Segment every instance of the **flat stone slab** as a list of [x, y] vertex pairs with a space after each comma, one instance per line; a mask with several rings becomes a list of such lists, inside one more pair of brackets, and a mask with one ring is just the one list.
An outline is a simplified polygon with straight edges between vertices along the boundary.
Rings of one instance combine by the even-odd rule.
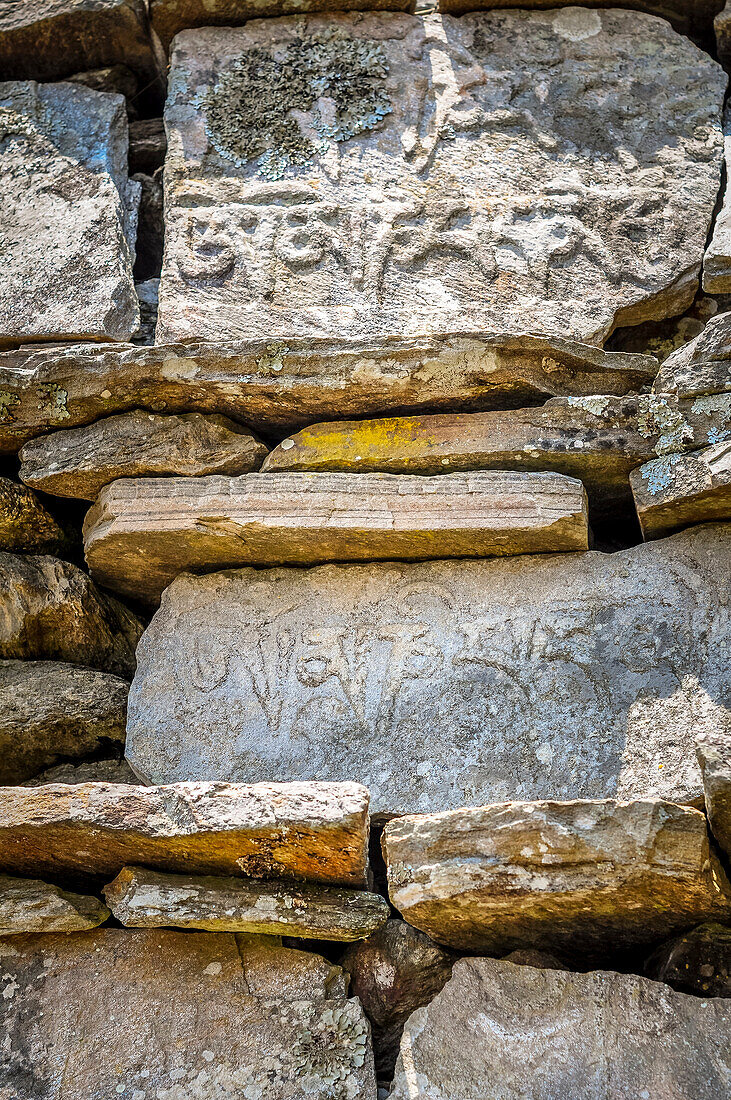
[[387, 865], [390, 901], [403, 917], [437, 942], [461, 950], [496, 956], [527, 946], [594, 957], [647, 944], [707, 920], [731, 920], [731, 885], [710, 847], [705, 816], [701, 811], [662, 800], [575, 802], [514, 802], [428, 815], [403, 817], [388, 823], [381, 840]]
[[[723, 7], [724, 0], [628, 0], [621, 6], [665, 18], [683, 34], [707, 35], [712, 31], [714, 17]], [[517, 7], [531, 10], [561, 7], [559, 0], [440, 0], [440, 10], [456, 14], [479, 10], [507, 9]], [[609, 7], [607, 0], [584, 0], [581, 6], [588, 9]]]
[[49, 784], [76, 784], [92, 782], [101, 782], [123, 784], [143, 785], [126, 761], [113, 758], [104, 759], [74, 764], [61, 764], [39, 773], [22, 785], [27, 786], [41, 786]]
[[131, 864], [172, 872], [297, 879], [351, 887], [366, 886], [369, 791], [355, 783], [272, 784], [185, 783], [159, 787], [128, 786], [105, 783], [0, 788], [0, 869], [19, 874], [53, 876], [64, 874], [110, 878]]
[[658, 538], [690, 525], [710, 521], [731, 519], [731, 442], [724, 442], [708, 448], [687, 454], [672, 454], [646, 463], [632, 473], [630, 479], [635, 505], [645, 539]]
[[652, 979], [665, 982], [679, 991], [704, 996], [731, 998], [731, 927], [709, 921], [662, 945], [645, 961], [644, 973]]
[[88, 426], [46, 434], [26, 444], [21, 453], [21, 477], [25, 483], [52, 495], [94, 500], [103, 487], [118, 478], [163, 475], [201, 476], [211, 474], [239, 475], [257, 469], [269, 449], [247, 429], [223, 416], [194, 413], [161, 416], [140, 409], [129, 413], [109, 417]]
[[436, 558], [503, 555], [583, 549], [588, 545], [587, 497], [580, 481], [551, 473], [482, 472], [429, 478], [384, 474], [251, 474], [236, 478], [225, 477], [121, 480], [104, 488], [84, 520], [85, 557], [94, 578], [104, 585], [136, 599], [158, 602], [162, 592], [179, 573], [188, 570], [207, 571], [242, 565], [308, 565], [331, 561]]
[[731, 566], [731, 526], [699, 528], [611, 555], [596, 552], [499, 560], [330, 566], [306, 570], [241, 570], [200, 577], [181, 575], [167, 591], [138, 648], [138, 668], [129, 697], [126, 754], [137, 772], [151, 782], [195, 779], [357, 779], [370, 787], [375, 812], [429, 812], [514, 799], [635, 798], [654, 796], [702, 804], [703, 790], [693, 742], [696, 731], [730, 730], [731, 698], [726, 654], [729, 646], [728, 579]]
[[60, 761], [80, 760], [116, 746], [120, 755], [124, 745], [128, 684], [119, 677], [92, 669], [57, 662], [0, 660], [0, 784], [18, 784]]
[[0, 550], [14, 552], [56, 553], [67, 544], [68, 539], [61, 526], [49, 512], [31, 489], [8, 478], [0, 476]]
[[[675, 351], [662, 363], [652, 388], [655, 393], [673, 394], [680, 398], [695, 398], [694, 406], [701, 409], [704, 403], [714, 399], [717, 407], [731, 408], [731, 311], [713, 317], [698, 336]], [[708, 442], [718, 442], [728, 437], [724, 436]]]
[[281, 343], [265, 339], [151, 347], [79, 344], [47, 349], [30, 346], [0, 354], [0, 453], [15, 453], [27, 440], [50, 430], [67, 429], [138, 407], [166, 414], [191, 410], [222, 413], [261, 429], [288, 431], [325, 418], [378, 415], [389, 412], [484, 409], [541, 402], [550, 397], [622, 394], [651, 385], [660, 363], [653, 356], [606, 352], [576, 341], [530, 336], [470, 332], [454, 337], [400, 336], [387, 340], [299, 339]]
[[[28, 933], [49, 933], [83, 931], [95, 928], [109, 918], [111, 912], [98, 898], [68, 892], [40, 880], [16, 878], [0, 874], [0, 937]], [[5, 954], [0, 945], [0, 958]]]
[[87, 666], [130, 678], [135, 668], [135, 649], [142, 631], [142, 623], [133, 613], [112, 597], [103, 594], [84, 572], [76, 566], [49, 556], [0, 553], [0, 659], [52, 660]]
[[413, 1081], [418, 1081], [418, 1096], [440, 1096], [476, 1100], [494, 1096], [504, 1100], [524, 1100], [528, 1081], [531, 1100], [580, 1097], [584, 1100], [634, 1100], [644, 1092], [654, 1100], [665, 1095], [678, 1100], [723, 1100], [731, 1070], [731, 1002], [687, 996], [639, 976], [599, 971], [583, 974], [521, 966], [484, 957], [458, 960], [449, 983], [428, 1007], [420, 1009], [407, 1022], [390, 1100], [415, 1100]]
[[14, 937], [0, 943], [5, 984], [15, 995], [0, 1001], [0, 1022], [10, 1041], [0, 1058], [0, 1093], [17, 1100], [88, 1100], [92, 1096], [177, 1100], [248, 1097], [274, 1100], [377, 1100], [367, 1020], [357, 1000], [348, 998], [344, 973], [318, 955], [282, 947], [275, 938], [149, 930], [102, 929], [84, 934]]
[[252, 21], [240, 28], [207, 28], [181, 32], [174, 43], [165, 116], [169, 140], [166, 161], [165, 257], [161, 279], [157, 340], [316, 336], [384, 338], [399, 333], [456, 333], [465, 329], [522, 331], [529, 317], [532, 330], [601, 344], [615, 327], [682, 313], [693, 300], [720, 182], [723, 148], [721, 113], [727, 78], [718, 65], [662, 20], [616, 9], [607, 11], [533, 12], [519, 10], [452, 16], [361, 13]]
[[241, 932], [346, 942], [364, 939], [387, 922], [390, 911], [388, 904], [379, 894], [292, 882], [281, 884], [224, 877], [164, 874], [139, 867], [125, 867], [113, 881], [104, 888], [104, 896], [114, 916], [126, 927], [174, 927], [223, 932]]
[[132, 272], [139, 187], [127, 177], [127, 123], [124, 98], [73, 84], [37, 84], [31, 81], [0, 83], [0, 117], [6, 137], [0, 155], [0, 199], [3, 209], [4, 261], [0, 279], [0, 347], [23, 342], [105, 339], [127, 340], [139, 326], [139, 311]]
[[696, 746], [699, 764], [702, 772], [705, 797], [705, 805], [713, 835], [727, 856], [731, 856], [731, 737], [727, 726], [721, 722], [717, 729], [707, 729], [699, 733]]

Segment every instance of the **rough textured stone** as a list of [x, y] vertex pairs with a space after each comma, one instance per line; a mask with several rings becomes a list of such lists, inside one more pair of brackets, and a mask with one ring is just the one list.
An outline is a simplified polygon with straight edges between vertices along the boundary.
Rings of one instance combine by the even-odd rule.
[[[123, 98], [71, 84], [39, 85], [32, 81], [0, 84], [0, 122], [4, 139], [0, 152], [0, 200], [3, 210], [3, 266], [0, 275], [0, 346], [15, 342], [85, 339], [128, 339], [139, 325], [139, 312], [132, 274], [139, 188], [127, 176], [127, 123]], [[57, 404], [58, 394], [50, 389], [44, 400], [50, 405]]]
[[708, 448], [688, 454], [673, 454], [647, 462], [632, 473], [630, 479], [635, 503], [643, 534], [646, 539], [661, 537], [681, 528], [711, 520], [731, 520], [731, 442], [724, 442]]
[[725, 430], [731, 439], [731, 407], [695, 412], [692, 402], [679, 402], [675, 396], [646, 394], [623, 397], [554, 398], [541, 407], [514, 410], [322, 423], [309, 426], [279, 444], [264, 461], [262, 471], [296, 470], [387, 471], [392, 473], [435, 474], [457, 470], [492, 469], [550, 470], [582, 480], [592, 504], [603, 513], [622, 505], [629, 498], [629, 472], [641, 463], [671, 451], [682, 451], [703, 445]]
[[0, 477], [0, 551], [58, 552], [68, 542], [67, 537], [61, 526], [41, 503], [35, 493], [24, 486], [6, 477]]
[[138, 296], [140, 309], [140, 326], [132, 339], [136, 345], [145, 346], [150, 346], [154, 344], [154, 337], [157, 320], [159, 285], [159, 278], [152, 278], [136, 284], [135, 288]]
[[132, 120], [129, 125], [129, 161], [130, 173], [142, 172], [152, 175], [158, 168], [163, 167], [167, 145], [167, 141], [162, 118]]
[[134, 112], [133, 100], [139, 89], [139, 80], [133, 71], [125, 65], [121, 64], [110, 67], [94, 69], [76, 73], [66, 79], [72, 83], [81, 84], [96, 91], [116, 93], [125, 97], [128, 116]]
[[586, 553], [505, 560], [329, 567], [307, 570], [243, 570], [204, 577], [181, 576], [169, 588], [138, 649], [138, 667], [129, 698], [127, 755], [137, 772], [151, 781], [197, 778], [357, 779], [371, 788], [375, 811], [427, 812], [512, 799], [660, 796], [682, 802], [703, 800], [693, 738], [697, 731], [722, 729], [731, 735], [731, 686], [728, 679], [730, 526], [699, 528], [615, 554]]
[[128, 683], [116, 676], [75, 665], [50, 662], [20, 661], [0, 661], [0, 784], [20, 783], [61, 760], [78, 760], [115, 747], [120, 751], [124, 743]]
[[[728, 294], [731, 290], [731, 197], [726, 189], [723, 198], [723, 204], [716, 218], [711, 239], [704, 254], [702, 288], [709, 294]], [[724, 141], [726, 172], [727, 180], [731, 166], [731, 110], [727, 107], [724, 113]]]
[[538, 969], [490, 959], [462, 959], [456, 964], [451, 981], [431, 1004], [415, 1013], [407, 1023], [390, 1100], [439, 1097], [445, 1100], [524, 1100], [554, 1100], [575, 1097], [585, 1100], [661, 1100], [724, 1100], [731, 1071], [731, 1002], [686, 996], [642, 977], [600, 971], [584, 974]]
[[289, 882], [282, 884], [223, 877], [163, 874], [140, 867], [125, 867], [115, 879], [104, 888], [104, 896], [115, 917], [126, 927], [176, 927], [221, 932], [232, 931], [334, 941], [350, 941], [362, 939], [387, 922], [390, 907], [380, 894]]
[[250, 474], [235, 478], [224, 477], [122, 480], [104, 488], [84, 520], [85, 556], [93, 576], [102, 584], [134, 598], [157, 602], [166, 586], [184, 570], [208, 571], [242, 565], [308, 565], [330, 561], [438, 558], [519, 554], [584, 549], [588, 543], [586, 495], [580, 481], [551, 473], [481, 472], [429, 478], [384, 474]]
[[628, 801], [578, 801], [568, 802], [506, 803], [428, 815], [403, 817], [387, 824], [381, 841], [388, 868], [389, 898], [405, 919], [443, 945], [488, 954], [500, 954], [523, 947], [565, 950], [591, 956], [647, 944], [705, 920], [731, 920], [731, 886], [710, 847], [705, 816], [698, 810], [661, 800]]
[[642, 355], [610, 354], [576, 341], [520, 336], [466, 334], [458, 337], [398, 337], [386, 342], [340, 340], [254, 341], [153, 347], [81, 344], [49, 349], [30, 347], [0, 354], [0, 453], [15, 453], [26, 440], [51, 429], [69, 428], [141, 406], [157, 412], [203, 411], [224, 413], [256, 427], [287, 431], [318, 419], [411, 411], [462, 410], [537, 403], [551, 396], [628, 393], [651, 383], [658, 369], [658, 359]]
[[157, 341], [331, 335], [380, 339], [399, 333], [523, 330], [528, 316], [532, 330], [601, 343], [615, 327], [682, 312], [692, 302], [719, 185], [723, 147], [721, 109], [727, 79], [719, 66], [663, 21], [627, 11], [505, 11], [463, 17], [355, 14], [252, 21], [242, 28], [209, 28], [182, 32], [174, 43], [167, 108], [166, 242]]
[[139, 864], [171, 872], [293, 878], [353, 887], [365, 886], [368, 828], [368, 790], [354, 783], [266, 784], [185, 783], [160, 787], [147, 787], [89, 783], [71, 786], [7, 787], [0, 789], [0, 868], [19, 874], [114, 876], [125, 866]]
[[727, 0], [726, 4], [716, 17], [714, 23], [718, 55], [722, 62], [727, 66], [731, 58], [731, 3]]
[[78, 764], [64, 764], [45, 770], [24, 783], [23, 785], [36, 787], [50, 784], [75, 784], [95, 782], [122, 784], [143, 785], [126, 761], [113, 758], [106, 758], [100, 760], [85, 762]]
[[696, 744], [699, 764], [702, 772], [705, 796], [705, 803], [712, 832], [727, 856], [731, 857], [731, 736], [727, 728], [720, 724], [716, 730], [709, 728], [699, 733]]
[[134, 276], [141, 281], [159, 277], [164, 249], [163, 171], [161, 167], [151, 175], [144, 173], [136, 173], [131, 178], [140, 188], [139, 221]]
[[148, 32], [145, 0], [14, 0], [0, 0], [0, 71], [5, 79], [33, 78], [39, 80], [50, 80], [87, 70], [123, 63], [150, 79], [159, 78], [159, 69]]
[[194, 413], [164, 416], [137, 410], [99, 421], [91, 425], [45, 435], [26, 444], [21, 453], [21, 477], [27, 484], [51, 494], [93, 500], [104, 486], [119, 478], [175, 474], [195, 477], [210, 474], [242, 474], [258, 468], [268, 449], [248, 429], [222, 416]]
[[362, 942], [349, 947], [339, 961], [351, 977], [350, 990], [359, 999], [372, 1026], [376, 1073], [378, 1079], [391, 1079], [398, 1054], [403, 1025], [413, 1011], [432, 1000], [449, 979], [455, 959], [454, 955], [435, 944], [424, 934], [401, 920], [392, 919]]
[[367, 1023], [357, 1000], [348, 1000], [340, 970], [318, 955], [282, 947], [276, 939], [219, 934], [103, 929], [92, 933], [15, 937], [0, 944], [5, 987], [14, 989], [14, 997], [0, 1001], [3, 1033], [11, 1037], [0, 1053], [0, 1096], [21, 1100], [87, 1100], [122, 1096], [136, 1100], [249, 1100], [375, 1100], [376, 1093]]
[[[660, 394], [674, 394], [682, 398], [698, 398], [694, 405], [698, 409], [713, 398], [718, 408], [731, 409], [731, 353], [731, 311], [712, 318], [702, 332], [692, 341], [669, 356], [661, 366], [653, 386], [653, 391]], [[708, 442], [717, 442], [721, 439], [712, 439]]]
[[87, 575], [74, 565], [47, 556], [0, 553], [0, 659], [50, 659], [98, 668], [125, 677], [131, 677], [135, 667], [135, 648], [142, 632], [142, 624], [134, 614], [113, 598], [101, 593]]
[[[622, 0], [621, 6], [617, 0], [584, 0], [581, 6], [588, 9], [614, 7], [619, 6], [655, 15], [668, 20], [683, 33], [708, 36], [712, 28], [714, 18], [721, 9], [725, 0]], [[518, 7], [533, 10], [555, 9], [564, 7], [563, 0], [439, 0], [440, 11], [458, 13], [480, 10], [507, 9]]]
[[[57, 887], [36, 879], [23, 879], [0, 875], [0, 936], [28, 933], [48, 933], [80, 931], [95, 928], [110, 916], [110, 910], [97, 898], [66, 892]], [[0, 956], [5, 954], [0, 946]]]
[[731, 998], [731, 927], [714, 923], [706, 923], [660, 946], [645, 963], [645, 972], [649, 978], [665, 982], [681, 992], [689, 992], [704, 996]]

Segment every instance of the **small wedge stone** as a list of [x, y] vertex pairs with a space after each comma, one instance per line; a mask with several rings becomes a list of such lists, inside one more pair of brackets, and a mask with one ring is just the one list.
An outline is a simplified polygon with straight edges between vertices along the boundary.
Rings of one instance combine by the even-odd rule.
[[[712, 235], [704, 256], [702, 282], [703, 290], [708, 294], [724, 295], [731, 292], [731, 196], [727, 187], [723, 195], [723, 202], [715, 222]], [[727, 107], [724, 113], [723, 127], [724, 133], [724, 150], [727, 180], [731, 171], [731, 109]]]
[[164, 416], [137, 410], [99, 421], [92, 425], [45, 435], [26, 444], [21, 452], [21, 478], [26, 484], [53, 495], [93, 500], [104, 486], [120, 478], [166, 475], [202, 476], [213, 474], [239, 475], [257, 469], [269, 450], [248, 429], [222, 416], [194, 413]]
[[705, 920], [731, 920], [731, 886], [709, 844], [705, 817], [700, 811], [661, 800], [576, 802], [507, 803], [394, 820], [385, 827], [382, 844], [387, 864], [390, 900], [405, 919], [440, 943], [463, 950], [497, 955], [523, 947], [584, 953], [589, 957], [646, 944]]
[[705, 522], [731, 519], [731, 442], [725, 442], [705, 449], [685, 454], [673, 454], [650, 461], [632, 472], [630, 480], [636, 508], [644, 539], [660, 538], [684, 527]]
[[113, 758], [107, 758], [78, 764], [61, 764], [39, 773], [21, 785], [33, 787], [55, 784], [77, 784], [95, 782], [121, 784], [144, 785], [126, 761]]
[[705, 796], [705, 804], [711, 829], [715, 838], [729, 859], [731, 856], [731, 730], [720, 728], [714, 732], [707, 730], [697, 736], [696, 743], [697, 757], [702, 773]]
[[644, 971], [647, 976], [655, 980], [665, 982], [680, 991], [705, 996], [731, 998], [731, 926], [714, 923], [705, 923], [686, 933], [673, 939], [657, 948], [645, 963]]
[[110, 917], [110, 910], [96, 897], [71, 893], [37, 879], [25, 879], [0, 875], [0, 936], [14, 935], [28, 933], [50, 933], [83, 931], [95, 928]]
[[125, 867], [113, 881], [104, 888], [104, 896], [114, 916], [126, 927], [176, 927], [222, 932], [241, 932], [333, 941], [354, 941], [366, 938], [387, 921], [391, 909], [379, 894], [292, 882], [279, 884], [223, 877], [163, 874], [140, 867]]
[[46, 553], [58, 553], [68, 540], [61, 526], [41, 503], [35, 493], [24, 485], [5, 477], [0, 477], [0, 551]]
[[[700, 334], [667, 357], [660, 368], [652, 388], [656, 394], [673, 394], [680, 398], [694, 398], [693, 407], [697, 412], [706, 408], [731, 409], [731, 312], [724, 312], [712, 318]], [[721, 442], [729, 436], [723, 435], [708, 442]]]

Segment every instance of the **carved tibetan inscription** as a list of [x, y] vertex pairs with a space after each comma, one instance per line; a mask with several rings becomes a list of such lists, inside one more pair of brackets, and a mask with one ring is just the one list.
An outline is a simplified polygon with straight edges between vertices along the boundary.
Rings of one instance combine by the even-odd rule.
[[728, 676], [731, 526], [698, 527], [669, 538], [610, 555], [594, 552], [511, 559], [263, 570], [243, 569], [199, 577], [183, 575], [175, 579], [137, 649], [138, 667], [129, 698], [126, 755], [140, 775], [156, 784], [180, 780], [356, 780], [370, 787], [374, 811], [424, 812], [514, 799], [633, 798], [656, 795], [680, 802], [701, 801], [702, 787], [693, 738], [701, 731], [731, 731], [731, 687]]
[[513, 10], [420, 19], [401, 13], [356, 13], [249, 21], [244, 27], [186, 30], [175, 38], [166, 118], [169, 140], [166, 168], [166, 255], [161, 284], [157, 341], [228, 338], [322, 336], [382, 338], [393, 335], [477, 331], [539, 332], [601, 343], [615, 326], [678, 313], [693, 300], [719, 183], [722, 156], [721, 109], [727, 79], [718, 65], [662, 20], [630, 11], [568, 9], [556, 12]]

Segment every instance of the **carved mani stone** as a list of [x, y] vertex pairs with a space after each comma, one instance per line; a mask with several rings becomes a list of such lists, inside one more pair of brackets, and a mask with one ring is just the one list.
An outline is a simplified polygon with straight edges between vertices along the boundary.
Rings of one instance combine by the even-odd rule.
[[731, 688], [727, 668], [731, 526], [699, 528], [615, 554], [585, 553], [485, 561], [453, 561], [261, 571], [246, 569], [202, 577], [180, 576], [167, 591], [138, 648], [138, 667], [128, 702], [127, 756], [137, 772], [153, 783], [187, 778], [272, 779], [356, 779], [371, 787], [374, 811], [428, 812], [513, 799], [632, 798], [654, 795], [682, 802], [702, 802], [702, 787], [693, 738], [696, 731], [730, 727]]
[[164, 588], [183, 570], [209, 571], [235, 565], [308, 565], [331, 561], [487, 556], [586, 549], [588, 538], [586, 494], [580, 481], [551, 473], [486, 472], [430, 478], [384, 474], [251, 474], [236, 478], [225, 477], [122, 480], [105, 487], [84, 521], [85, 556], [94, 577], [104, 585], [140, 600], [158, 601]]
[[[139, 186], [127, 178], [127, 122], [123, 98], [69, 83], [41, 85], [31, 81], [0, 84], [0, 125], [4, 137], [0, 153], [0, 205], [3, 211], [3, 263], [0, 272], [0, 344], [81, 339], [129, 339], [140, 323], [132, 272]], [[54, 405], [61, 394], [49, 388], [45, 401]]]
[[660, 19], [621, 10], [592, 11], [573, 9], [547, 12], [507, 11], [454, 17], [381, 14], [317, 16], [249, 22], [244, 28], [208, 28], [180, 33], [174, 44], [166, 119], [166, 248], [160, 290], [157, 342], [227, 337], [366, 336], [376, 341], [399, 333], [523, 330], [564, 335], [600, 344], [615, 327], [680, 313], [693, 299], [719, 184], [723, 145], [720, 122], [726, 78], [718, 65]]
[[377, 1100], [368, 1023], [356, 998], [348, 999], [344, 973], [319, 955], [283, 947], [276, 937], [152, 930], [102, 929], [81, 934], [16, 936], [0, 942], [3, 982], [14, 994], [0, 1001], [0, 1028], [11, 1039], [0, 1051], [0, 1096], [21, 1100], [85, 1100], [122, 1096], [127, 1100], [320, 1100]]
[[706, 521], [731, 519], [731, 442], [724, 442], [705, 449], [686, 454], [672, 454], [650, 461], [632, 472], [630, 479], [635, 503], [643, 534], [646, 539], [659, 538], [681, 528]]

